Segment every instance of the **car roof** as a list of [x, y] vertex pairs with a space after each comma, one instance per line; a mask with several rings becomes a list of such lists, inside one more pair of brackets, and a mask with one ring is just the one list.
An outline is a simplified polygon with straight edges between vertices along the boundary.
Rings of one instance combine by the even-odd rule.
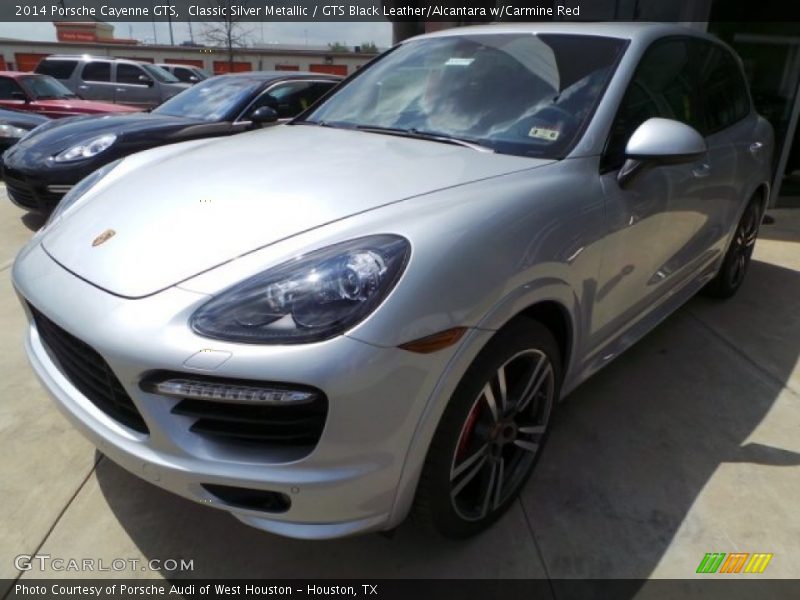
[[687, 35], [716, 41], [718, 39], [703, 32], [683, 26], [669, 23], [635, 22], [583, 22], [562, 21], [554, 22], [501, 23], [454, 28], [421, 35], [409, 39], [416, 39], [434, 37], [446, 37], [464, 35], [539, 33], [604, 36], [630, 40], [636, 40], [647, 41], [661, 37], [673, 35]]
[[139, 60], [127, 58], [122, 58], [110, 56], [97, 56], [86, 54], [77, 54], [73, 55], [59, 54], [46, 56], [42, 59], [43, 61], [52, 60], [64, 60], [87, 61], [92, 61], [99, 60], [111, 62], [120, 62], [138, 64], [154, 64], [144, 60]]

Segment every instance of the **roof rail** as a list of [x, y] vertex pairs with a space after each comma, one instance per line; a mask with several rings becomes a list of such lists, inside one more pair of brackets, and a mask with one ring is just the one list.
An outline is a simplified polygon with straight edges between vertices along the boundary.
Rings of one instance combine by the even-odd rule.
[[105, 55], [77, 54], [51, 54], [44, 58], [49, 59], [80, 59], [103, 60], [121, 60], [133, 62], [148, 62], [143, 59], [139, 60], [130, 58], [122, 58], [113, 56]]

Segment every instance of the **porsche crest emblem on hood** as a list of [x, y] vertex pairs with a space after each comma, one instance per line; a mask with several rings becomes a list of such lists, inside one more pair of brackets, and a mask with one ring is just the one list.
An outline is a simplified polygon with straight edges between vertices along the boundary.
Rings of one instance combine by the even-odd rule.
[[92, 246], [95, 247], [100, 245], [106, 242], [116, 234], [115, 230], [111, 229], [107, 229], [95, 238], [92, 242]]

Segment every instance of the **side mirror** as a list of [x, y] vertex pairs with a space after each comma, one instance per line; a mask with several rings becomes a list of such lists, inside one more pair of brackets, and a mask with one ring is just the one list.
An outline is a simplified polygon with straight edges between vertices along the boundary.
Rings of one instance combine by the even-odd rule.
[[626, 160], [617, 177], [618, 183], [623, 187], [629, 182], [643, 169], [649, 166], [686, 163], [699, 159], [707, 152], [707, 145], [702, 135], [690, 126], [675, 120], [660, 118], [651, 118], [640, 125], [629, 139], [625, 150]]
[[28, 102], [28, 98], [24, 93], [17, 91], [15, 91], [11, 93], [11, 98], [14, 100], [22, 101], [27, 103]]
[[154, 84], [154, 82], [151, 78], [143, 74], [138, 76], [138, 81], [143, 84], [149, 86], [147, 87], [152, 87]]
[[278, 118], [278, 113], [275, 109], [268, 106], [261, 106], [254, 111], [250, 116], [250, 121], [255, 124], [260, 125], [277, 122]]
[[200, 81], [199, 77], [195, 76], [196, 75], [191, 75], [190, 77], [189, 75], [188, 81], [192, 83], [196, 83]]

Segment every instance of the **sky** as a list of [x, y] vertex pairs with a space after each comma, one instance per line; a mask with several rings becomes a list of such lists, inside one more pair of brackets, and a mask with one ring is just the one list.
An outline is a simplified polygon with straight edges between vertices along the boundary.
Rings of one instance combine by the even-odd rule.
[[[340, 42], [346, 45], [357, 45], [367, 42], [373, 42], [380, 47], [391, 46], [392, 36], [391, 24], [387, 22], [285, 22], [279, 23], [267, 22], [265, 23], [245, 23], [241, 26], [249, 32], [249, 41], [254, 44], [269, 43], [297, 45], [325, 46], [333, 42]], [[160, 44], [170, 43], [169, 23], [155, 23], [155, 33], [153, 23], [131, 23], [110, 21], [115, 27], [115, 37], [124, 38], [132, 37], [146, 43], [153, 43], [155, 37]], [[42, 41], [56, 41], [55, 28], [51, 22], [0, 22], [0, 37]], [[189, 26], [188, 22], [173, 22], [173, 38], [176, 44], [190, 39]], [[202, 24], [194, 22], [190, 24], [194, 34], [195, 41], [202, 42]]]

